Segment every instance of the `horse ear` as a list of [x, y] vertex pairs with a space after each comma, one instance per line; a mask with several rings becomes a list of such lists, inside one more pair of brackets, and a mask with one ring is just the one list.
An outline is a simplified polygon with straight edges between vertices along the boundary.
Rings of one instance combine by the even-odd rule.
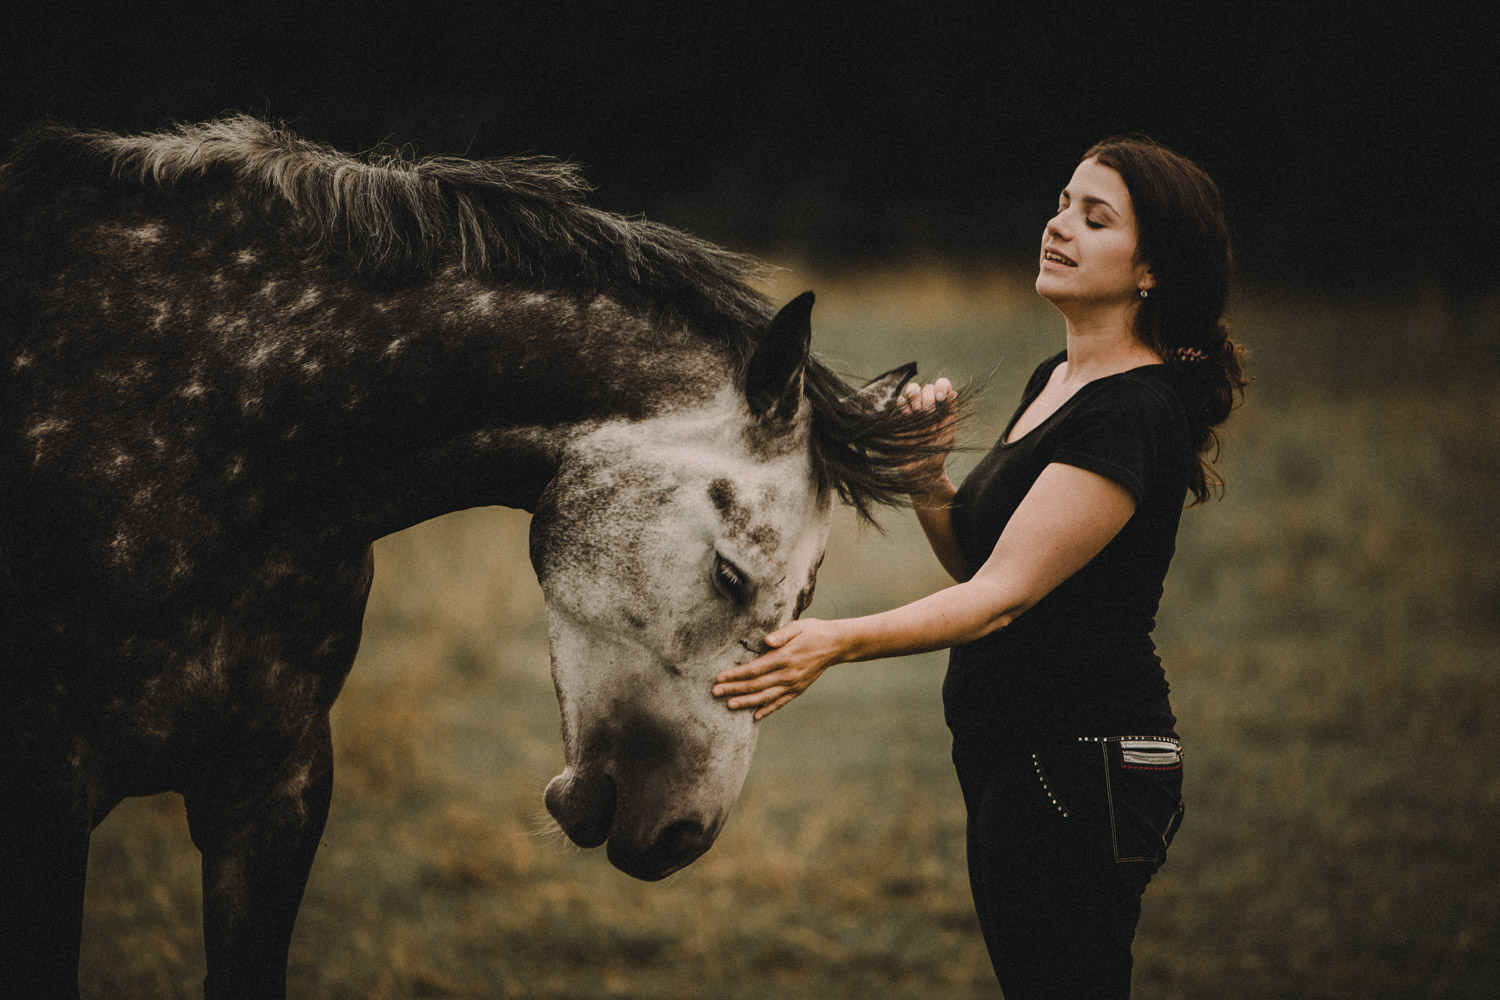
[[904, 386], [916, 375], [917, 364], [913, 362], [901, 366], [873, 379], [861, 388], [847, 397], [847, 401], [868, 412], [873, 413], [883, 412], [892, 406], [899, 397]]
[[752, 414], [758, 419], [788, 419], [795, 415], [802, 395], [804, 369], [807, 361], [811, 337], [810, 314], [816, 296], [809, 290], [787, 303], [771, 321], [755, 349], [746, 369], [745, 393]]

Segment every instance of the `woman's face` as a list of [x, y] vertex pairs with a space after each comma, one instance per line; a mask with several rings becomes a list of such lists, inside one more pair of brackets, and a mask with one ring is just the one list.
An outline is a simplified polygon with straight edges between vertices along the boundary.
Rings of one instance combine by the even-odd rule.
[[1129, 306], [1138, 301], [1141, 288], [1151, 289], [1155, 282], [1146, 263], [1136, 260], [1137, 227], [1130, 195], [1119, 173], [1091, 158], [1080, 163], [1059, 198], [1058, 212], [1045, 227], [1036, 290], [1060, 309], [1067, 305], [1088, 307]]

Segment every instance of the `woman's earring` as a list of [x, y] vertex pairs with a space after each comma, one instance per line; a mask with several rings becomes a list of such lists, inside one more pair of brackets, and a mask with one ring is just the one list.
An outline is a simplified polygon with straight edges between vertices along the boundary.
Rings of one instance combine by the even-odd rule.
[[1140, 290], [1140, 297], [1144, 299], [1148, 297], [1148, 292], [1146, 288], [1142, 287]]

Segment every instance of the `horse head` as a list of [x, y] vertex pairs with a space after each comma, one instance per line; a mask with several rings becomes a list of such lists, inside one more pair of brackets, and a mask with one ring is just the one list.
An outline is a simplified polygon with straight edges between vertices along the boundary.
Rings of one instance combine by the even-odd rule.
[[[750, 712], [732, 712], [710, 695], [713, 678], [722, 668], [754, 658], [763, 648], [762, 636], [799, 615], [810, 601], [828, 533], [832, 498], [813, 449], [814, 408], [803, 387], [809, 356], [811, 292], [785, 306], [765, 328], [738, 384], [727, 384], [715, 395], [643, 420], [607, 422], [578, 436], [542, 498], [532, 522], [532, 557], [548, 606], [553, 676], [561, 710], [566, 767], [546, 788], [546, 807], [572, 840], [585, 848], [608, 842], [608, 858], [622, 871], [647, 881], [662, 878], [692, 862], [712, 845], [747, 776], [758, 728]], [[856, 410], [875, 412], [891, 406], [911, 372], [910, 365], [876, 379], [845, 400]]]

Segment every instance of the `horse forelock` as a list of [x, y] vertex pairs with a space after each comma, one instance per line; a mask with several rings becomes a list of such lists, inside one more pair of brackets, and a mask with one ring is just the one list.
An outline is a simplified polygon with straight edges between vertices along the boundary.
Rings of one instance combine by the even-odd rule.
[[943, 450], [932, 443], [941, 417], [936, 409], [914, 410], [893, 406], [871, 408], [859, 396], [856, 389], [815, 356], [809, 358], [804, 377], [804, 393], [811, 412], [807, 434], [813, 468], [821, 488], [834, 492], [865, 521], [874, 524], [876, 507], [899, 507], [907, 503], [910, 482], [906, 469], [915, 459]]

